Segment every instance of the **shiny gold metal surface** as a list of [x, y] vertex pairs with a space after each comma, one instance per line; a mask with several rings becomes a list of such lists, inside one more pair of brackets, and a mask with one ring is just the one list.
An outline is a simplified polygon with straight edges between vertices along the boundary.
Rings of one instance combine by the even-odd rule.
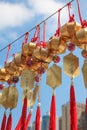
[[8, 98], [9, 90], [9, 86], [8, 88], [4, 88], [4, 90], [2, 92], [1, 105], [6, 109], [8, 109], [10, 104], [9, 103]]
[[15, 74], [20, 76], [22, 71], [22, 67], [16, 65], [16, 62], [15, 64], [14, 59], [11, 63], [10, 61], [10, 65], [14, 70], [15, 68]]
[[42, 48], [38, 47], [34, 50], [33, 55], [34, 57], [40, 60], [44, 61], [48, 58], [49, 54], [49, 50], [46, 48]]
[[61, 85], [62, 81], [62, 75], [61, 68], [55, 64], [52, 66], [52, 67], [47, 70], [47, 74], [46, 83], [48, 85], [52, 88], [54, 89], [60, 85]]
[[35, 76], [34, 72], [33, 72], [29, 70], [23, 70], [21, 75], [21, 79], [20, 84], [22, 88], [27, 89], [32, 89], [34, 86], [34, 80]]
[[87, 42], [87, 28], [83, 28], [79, 30], [76, 32], [76, 39], [79, 40], [77, 41], [82, 43]]
[[26, 57], [24, 56], [20, 53], [16, 53], [14, 57], [14, 61], [16, 65], [21, 67], [24, 68], [25, 67]]
[[81, 25], [79, 23], [73, 22], [69, 22], [67, 23], [61, 27], [60, 32], [61, 30], [61, 36], [65, 37], [66, 38], [71, 39], [72, 37], [75, 33], [77, 31], [81, 29]]
[[5, 70], [7, 69], [4, 68], [0, 69], [0, 80], [1, 82], [5, 82], [12, 76]]
[[8, 98], [7, 96], [9, 104], [9, 108], [12, 109], [16, 107], [17, 106], [18, 98], [18, 91], [16, 87], [15, 86], [11, 86], [10, 88], [9, 86]]
[[47, 46], [50, 51], [50, 53], [55, 54], [63, 54], [66, 50], [66, 43], [61, 37], [57, 37], [53, 36], [54, 37], [50, 38], [47, 44]]
[[32, 55], [34, 50], [36, 47], [36, 43], [30, 42], [31, 43], [24, 44], [22, 48], [22, 54], [25, 56], [31, 56]]
[[10, 63], [6, 64], [5, 63], [5, 68], [7, 72], [8, 73], [12, 75], [14, 75], [15, 71], [16, 71], [15, 68], [12, 67]]
[[65, 56], [64, 56], [63, 60], [64, 70], [65, 74], [71, 77], [72, 78], [73, 78], [79, 75], [80, 71], [79, 68], [79, 58], [77, 57], [71, 53], [69, 54]]
[[87, 88], [87, 60], [86, 60], [83, 65], [82, 70], [84, 82], [85, 87]]

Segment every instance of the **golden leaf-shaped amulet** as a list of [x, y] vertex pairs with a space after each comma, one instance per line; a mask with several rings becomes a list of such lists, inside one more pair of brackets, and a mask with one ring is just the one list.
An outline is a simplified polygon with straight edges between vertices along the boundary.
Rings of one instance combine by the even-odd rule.
[[80, 72], [79, 67], [79, 58], [74, 55], [71, 53], [69, 54], [65, 56], [64, 56], [63, 60], [64, 70], [65, 74], [72, 78], [73, 78], [79, 75]]
[[23, 70], [21, 75], [21, 79], [20, 84], [22, 88], [27, 89], [32, 89], [34, 86], [34, 82], [35, 76], [34, 72], [33, 72], [29, 70]]
[[62, 75], [61, 68], [55, 64], [52, 66], [52, 67], [47, 70], [47, 74], [46, 83], [48, 85], [52, 88], [54, 89], [60, 85], [61, 85], [62, 81]]
[[83, 77], [85, 86], [87, 89], [87, 61], [85, 61], [82, 68]]

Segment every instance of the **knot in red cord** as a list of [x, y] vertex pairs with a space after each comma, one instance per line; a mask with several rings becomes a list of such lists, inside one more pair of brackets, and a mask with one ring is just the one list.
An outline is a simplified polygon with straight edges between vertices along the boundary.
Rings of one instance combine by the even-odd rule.
[[41, 40], [38, 44], [37, 42], [37, 46], [41, 47], [42, 48], [46, 48], [47, 46], [46, 42], [42, 41]]
[[85, 20], [83, 20], [82, 24], [82, 28], [83, 28], [87, 27], [87, 21]]
[[74, 16], [74, 15], [73, 13], [70, 17], [69, 22], [74, 22], [75, 21]]

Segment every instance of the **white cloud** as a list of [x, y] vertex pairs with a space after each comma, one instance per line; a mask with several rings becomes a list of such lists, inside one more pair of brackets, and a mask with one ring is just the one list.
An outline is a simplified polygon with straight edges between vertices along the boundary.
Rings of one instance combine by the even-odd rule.
[[[5, 29], [7, 27], [13, 27], [20, 26], [27, 22], [33, 18], [35, 15], [35, 18], [40, 16], [44, 16], [43, 19], [50, 15], [63, 6], [65, 4], [62, 2], [57, 2], [54, 0], [28, 0], [29, 5], [28, 3], [27, 7], [22, 3], [14, 3], [16, 4], [5, 2], [0, 2], [0, 29]], [[65, 23], [63, 22], [67, 19], [67, 15], [66, 10], [62, 12], [64, 12], [65, 13], [61, 13], [61, 22], [62, 22]], [[51, 24], [53, 20], [53, 24], [54, 23], [55, 23], [54, 21], [57, 20], [57, 17], [54, 17], [52, 21], [51, 19]], [[54, 25], [55, 27], [55, 24]]]
[[[36, 25], [38, 21], [39, 23], [40, 21], [39, 19], [41, 16], [42, 20], [50, 15], [59, 9], [63, 6], [64, 6], [65, 3], [56, 1], [54, 0], [26, 0], [28, 1], [27, 8], [22, 2], [20, 3], [14, 3], [16, 4], [5, 2], [0, 2], [0, 30], [2, 29], [6, 29], [8, 26], [10, 30], [10, 32], [8, 32], [8, 38], [11, 38], [13, 40], [17, 38], [17, 34], [13, 31], [11, 31], [10, 27], [17, 27], [21, 26], [21, 28], [23, 24], [30, 21], [30, 23], [33, 19], [32, 18], [36, 19]], [[57, 28], [57, 24], [58, 24], [57, 20], [58, 15], [57, 14], [51, 18], [50, 19], [47, 24], [47, 39], [52, 35], [54, 34]], [[66, 22], [68, 18], [67, 13], [67, 8], [66, 8], [61, 11], [61, 25], [65, 23]], [[35, 23], [34, 24], [35, 26]]]
[[[57, 1], [53, 0], [28, 0], [29, 4], [29, 7], [30, 5], [33, 11], [36, 15], [36, 16], [41, 15], [39, 16], [43, 16], [43, 19], [54, 13], [54, 12], [58, 10], [65, 5], [65, 1], [64, 3], [62, 2]], [[49, 19], [51, 20], [48, 21], [49, 23], [47, 27], [48, 32], [50, 29], [50, 33], [55, 32], [56, 28], [57, 30], [58, 22], [58, 14], [54, 14], [56, 15]], [[61, 25], [62, 25], [66, 22], [68, 21], [68, 9], [67, 8], [63, 8], [65, 9], [61, 10], [60, 17]]]
[[33, 9], [34, 9], [35, 13], [41, 15], [39, 14], [44, 15], [48, 15], [49, 13], [49, 15], [57, 10], [64, 5], [62, 4], [64, 3], [58, 2], [57, 2], [54, 0], [29, 0], [29, 6], [30, 4]]
[[28, 8], [22, 4], [16, 4], [18, 3], [14, 4], [10, 3], [0, 2], [0, 29], [2, 29], [8, 27], [13, 27], [22, 25], [24, 23], [29, 20], [33, 17], [33, 13]]
[[[62, 2], [58, 2], [57, 0], [57, 2], [54, 0], [28, 0], [29, 4], [29, 7], [30, 5], [33, 11], [33, 13], [34, 11], [36, 15], [40, 15], [49, 16], [50, 15], [65, 5], [66, 4]], [[67, 16], [66, 9], [62, 10], [64, 11], [60, 11], [62, 12], [61, 15], [62, 16], [61, 18], [62, 22], [64, 19], [64, 22]]]

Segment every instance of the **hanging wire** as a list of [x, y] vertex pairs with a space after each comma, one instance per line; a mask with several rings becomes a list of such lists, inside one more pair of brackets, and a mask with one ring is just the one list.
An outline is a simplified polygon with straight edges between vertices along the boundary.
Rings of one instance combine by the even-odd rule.
[[[65, 4], [65, 5], [55, 12], [42, 21], [38, 24], [39, 25], [41, 25], [41, 24], [45, 22], [43, 21], [46, 21], [56, 14], [56, 12], [57, 14], [60, 9], [61, 9], [61, 10], [67, 6], [67, 4]], [[16, 39], [12, 42], [10, 44], [11, 46], [13, 44], [24, 36], [26, 33], [23, 34]], [[33, 31], [36, 27], [37, 25], [33, 26], [35, 27], [33, 27], [29, 30], [26, 32], [30, 32], [29, 33]], [[8, 47], [9, 43], [8, 45], [7, 45], [1, 49], [0, 48], [0, 52], [1, 52]], [[72, 0], [68, 3], [71, 3], [75, 0]]]

